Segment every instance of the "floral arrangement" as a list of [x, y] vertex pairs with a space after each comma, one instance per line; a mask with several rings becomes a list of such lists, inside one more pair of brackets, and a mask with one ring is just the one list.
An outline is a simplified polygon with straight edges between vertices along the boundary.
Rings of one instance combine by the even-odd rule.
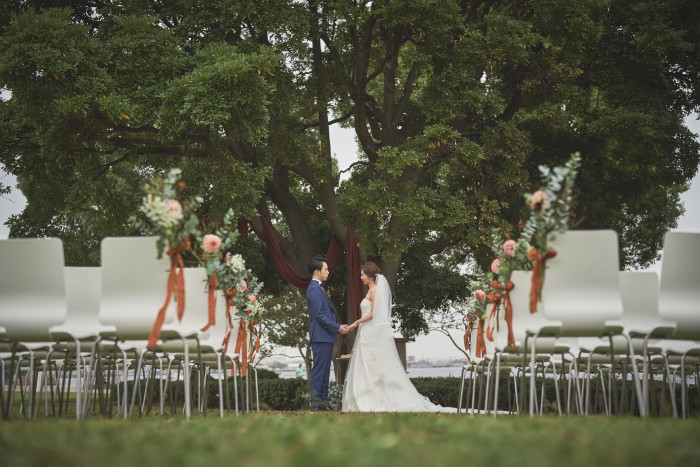
[[158, 258], [162, 258], [164, 250], [171, 259], [171, 266], [168, 279], [165, 303], [158, 312], [154, 325], [149, 337], [148, 345], [152, 350], [156, 346], [165, 317], [165, 313], [174, 294], [176, 302], [178, 319], [181, 320], [184, 313], [185, 302], [184, 264], [181, 254], [191, 248], [190, 236], [197, 231], [198, 220], [194, 212], [201, 198], [195, 197], [192, 202], [180, 198], [186, 183], [180, 181], [181, 170], [173, 167], [164, 178], [155, 178], [147, 182], [144, 188], [145, 194], [139, 209], [143, 214], [145, 219], [133, 216], [129, 220], [140, 231], [145, 234], [158, 236], [157, 244]]
[[545, 262], [556, 255], [556, 251], [547, 248], [548, 242], [554, 240], [557, 233], [562, 233], [569, 229], [573, 196], [574, 182], [581, 159], [580, 153], [573, 153], [565, 166], [551, 169], [546, 166], [539, 166], [540, 173], [542, 178], [542, 187], [533, 193], [525, 195], [526, 202], [530, 205], [531, 214], [523, 230], [523, 239], [534, 245], [529, 250], [527, 255], [533, 262], [533, 269], [530, 299], [530, 313], [536, 313], [545, 274]]
[[[227, 329], [223, 343], [225, 352], [227, 351], [233, 327], [234, 319], [240, 319], [240, 323], [235, 350], [241, 357], [242, 362], [252, 362], [260, 347], [259, 331], [255, 326], [262, 321], [263, 307], [260, 291], [263, 285], [246, 265], [240, 254], [232, 254], [229, 250], [239, 237], [239, 232], [233, 227], [235, 218], [233, 211], [229, 209], [220, 225], [213, 229], [207, 229], [205, 224], [196, 234], [201, 251], [198, 255], [199, 260], [206, 269], [209, 280], [209, 321], [204, 330], [215, 324], [215, 290], [223, 290], [226, 302], [225, 318]], [[241, 373], [247, 376], [247, 364], [241, 364]], [[202, 234], [207, 230], [212, 230], [212, 233]]]
[[492, 290], [489, 299], [493, 305], [488, 317], [488, 322], [486, 333], [489, 340], [493, 341], [493, 325], [499, 330], [501, 303], [505, 312], [504, 316], [508, 329], [507, 346], [515, 346], [515, 341], [512, 330], [512, 316], [513, 310], [509, 292], [515, 287], [510, 279], [514, 270], [526, 270], [531, 268], [531, 261], [528, 257], [528, 252], [532, 246], [524, 237], [517, 240], [510, 238], [502, 233], [500, 229], [494, 229], [492, 236], [492, 249], [496, 257], [489, 266], [494, 278], [489, 284]]
[[195, 213], [198, 204], [202, 202], [201, 197], [195, 197], [192, 201], [180, 199], [186, 183], [180, 180], [181, 170], [173, 167], [164, 178], [155, 178], [147, 181], [144, 187], [145, 194], [139, 209], [143, 214], [145, 218], [132, 216], [129, 221], [141, 232], [148, 235], [157, 235], [158, 258], [161, 258], [166, 246], [170, 249], [175, 248], [185, 251], [189, 248], [189, 239], [191, 235], [196, 233], [199, 221]]
[[522, 238], [517, 240], [510, 238], [508, 234], [503, 234], [500, 229], [494, 229], [492, 233], [492, 250], [495, 257], [490, 266], [490, 271], [494, 274], [494, 279], [498, 281], [501, 285], [505, 285], [511, 278], [513, 271], [518, 270], [529, 269], [532, 261], [527, 257], [527, 253], [531, 247], [530, 243], [526, 239]]
[[472, 345], [471, 338], [471, 332], [475, 324], [478, 325], [475, 347], [475, 354], [477, 358], [485, 354], [486, 348], [484, 338], [484, 323], [487, 318], [486, 307], [487, 309], [489, 295], [492, 294], [490, 283], [493, 277], [493, 273], [486, 273], [478, 271], [474, 280], [470, 281], [470, 290], [472, 290], [472, 296], [465, 302], [455, 302], [454, 306], [465, 310], [464, 315], [464, 322], [466, 329], [464, 337], [464, 349], [469, 351]]
[[[227, 332], [222, 343], [227, 351], [235, 318], [241, 320], [236, 341], [236, 351], [243, 360], [252, 362], [260, 347], [259, 332], [255, 326], [261, 321], [263, 308], [260, 290], [263, 285], [247, 267], [242, 257], [229, 251], [240, 235], [234, 225], [235, 217], [232, 209], [227, 212], [222, 222], [209, 225], [197, 218], [194, 212], [203, 199], [196, 197], [191, 201], [180, 199], [186, 184], [180, 180], [181, 170], [173, 167], [164, 178], [148, 180], [144, 188], [145, 192], [140, 209], [144, 217], [132, 217], [129, 221], [145, 234], [157, 236], [158, 259], [166, 252], [171, 257], [171, 266], [165, 303], [158, 312], [149, 340], [149, 347], [155, 349], [170, 300], [174, 294], [177, 304], [178, 318], [182, 319], [185, 307], [184, 264], [182, 256], [186, 251], [192, 253], [207, 272], [209, 288], [209, 320], [202, 330], [208, 330], [216, 322], [216, 290], [222, 290], [226, 299], [226, 314]], [[247, 365], [241, 365], [241, 374], [247, 374]]]

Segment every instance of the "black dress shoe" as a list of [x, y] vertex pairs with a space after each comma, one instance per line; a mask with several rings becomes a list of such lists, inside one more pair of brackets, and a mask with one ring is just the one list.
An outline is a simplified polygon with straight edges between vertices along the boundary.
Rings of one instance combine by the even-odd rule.
[[323, 411], [334, 412], [334, 409], [332, 407], [328, 406], [322, 406], [321, 409]]
[[313, 407], [309, 409], [309, 412], [320, 412], [324, 410], [320, 407]]

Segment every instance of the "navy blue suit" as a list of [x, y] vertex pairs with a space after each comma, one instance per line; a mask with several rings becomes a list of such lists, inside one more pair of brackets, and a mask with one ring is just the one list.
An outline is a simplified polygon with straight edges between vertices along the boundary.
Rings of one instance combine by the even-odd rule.
[[307, 290], [306, 298], [309, 315], [309, 333], [313, 356], [313, 364], [310, 377], [311, 403], [312, 408], [329, 405], [328, 394], [329, 379], [333, 348], [340, 325], [336, 320], [335, 309], [329, 297], [319, 283], [312, 279]]

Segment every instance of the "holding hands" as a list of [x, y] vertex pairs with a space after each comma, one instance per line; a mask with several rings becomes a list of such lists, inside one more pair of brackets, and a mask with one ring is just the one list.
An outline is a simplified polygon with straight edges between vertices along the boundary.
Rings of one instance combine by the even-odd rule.
[[344, 324], [341, 325], [339, 329], [339, 333], [343, 334], [347, 334], [355, 330], [359, 325], [358, 320], [350, 325]]

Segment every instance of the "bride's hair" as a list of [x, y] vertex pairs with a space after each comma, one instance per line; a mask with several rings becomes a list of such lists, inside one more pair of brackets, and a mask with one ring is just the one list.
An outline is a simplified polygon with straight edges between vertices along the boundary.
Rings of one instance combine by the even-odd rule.
[[367, 276], [373, 279], [375, 279], [378, 273], [379, 274], [380, 273], [380, 269], [374, 262], [370, 261], [368, 261], [361, 266], [361, 271]]

